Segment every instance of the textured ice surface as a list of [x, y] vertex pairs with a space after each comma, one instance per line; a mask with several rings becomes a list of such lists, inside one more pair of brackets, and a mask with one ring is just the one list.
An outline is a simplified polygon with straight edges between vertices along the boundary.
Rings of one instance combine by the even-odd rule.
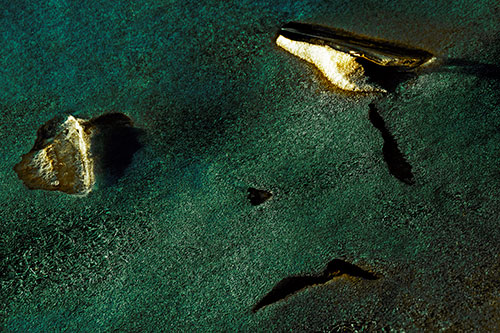
[[[498, 326], [499, 236], [499, 78], [484, 68], [498, 68], [498, 6], [497, 1], [409, 2], [355, 0], [347, 2], [304, 1], [284, 2], [159, 1], [137, 2], [4, 2], [0, 21], [3, 41], [0, 50], [1, 138], [0, 197], [1, 319], [9, 330], [146, 330], [155, 328], [172, 331], [243, 330], [323, 330], [350, 324], [372, 328], [483, 330]], [[82, 199], [56, 192], [28, 191], [12, 170], [20, 155], [30, 149], [35, 131], [43, 123], [70, 108], [78, 118], [91, 118], [106, 110], [121, 110], [146, 131], [144, 147], [135, 154], [129, 168], [112, 186], [97, 188]], [[274, 45], [277, 29], [291, 20], [316, 23], [420, 47], [462, 65], [437, 68], [398, 86], [394, 93], [375, 99], [369, 96], [340, 96], [313, 70]], [[285, 277], [320, 271], [335, 257], [371, 269], [384, 276], [376, 281], [343, 281], [307, 290], [252, 314], [251, 307]], [[409, 186], [392, 177], [382, 155], [383, 138], [368, 120], [369, 104], [373, 102], [412, 168], [416, 185]], [[259, 206], [251, 206], [246, 197], [248, 187], [270, 190], [274, 198]]]

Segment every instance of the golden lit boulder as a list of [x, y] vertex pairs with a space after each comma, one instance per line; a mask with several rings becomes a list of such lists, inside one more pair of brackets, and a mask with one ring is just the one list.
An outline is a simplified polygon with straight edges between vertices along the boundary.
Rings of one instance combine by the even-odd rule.
[[[333, 85], [343, 90], [357, 92], [386, 92], [385, 85], [387, 77], [397, 79], [396, 73], [409, 71], [420, 66], [433, 59], [432, 54], [426, 51], [402, 45], [396, 43], [358, 35], [343, 30], [305, 23], [291, 22], [282, 27], [276, 40], [277, 45], [302, 59], [315, 65]], [[382, 78], [383, 83], [366, 76], [371, 73]]]
[[14, 166], [14, 170], [27, 187], [31, 189], [39, 189], [64, 192], [69, 194], [84, 195], [91, 191], [96, 179], [95, 170], [99, 171], [103, 176], [120, 177], [132, 159], [133, 154], [141, 147], [137, 139], [138, 133], [133, 127], [132, 120], [126, 115], [119, 113], [110, 113], [88, 120], [80, 119], [70, 116], [63, 120], [57, 117], [47, 122], [39, 128], [33, 148], [27, 153], [22, 156], [21, 162]]
[[70, 115], [62, 124], [55, 118], [43, 125], [37, 132], [37, 138], [31, 151], [22, 156], [22, 161], [15, 166], [15, 170], [19, 177], [29, 189], [56, 190], [71, 194], [85, 194], [90, 191], [94, 183], [93, 160], [90, 155], [90, 138], [83, 125], [84, 121]]

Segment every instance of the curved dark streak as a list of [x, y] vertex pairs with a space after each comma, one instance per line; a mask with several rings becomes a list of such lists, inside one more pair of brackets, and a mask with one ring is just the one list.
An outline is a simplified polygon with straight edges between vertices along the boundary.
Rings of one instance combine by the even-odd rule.
[[334, 278], [344, 274], [354, 277], [370, 280], [375, 280], [379, 278], [372, 273], [364, 270], [357, 266], [339, 259], [334, 259], [328, 264], [326, 269], [319, 275], [292, 276], [284, 279], [277, 283], [275, 287], [258, 302], [252, 309], [253, 313], [266, 306], [275, 303], [306, 288], [318, 285], [322, 285], [328, 282]]
[[384, 158], [387, 164], [390, 173], [399, 180], [409, 185], [413, 185], [415, 183], [411, 165], [406, 160], [404, 156], [400, 151], [394, 137], [387, 129], [384, 121], [378, 112], [374, 104], [370, 102], [369, 107], [369, 118], [374, 127], [378, 129], [381, 133], [384, 141], [384, 144], [382, 149]]

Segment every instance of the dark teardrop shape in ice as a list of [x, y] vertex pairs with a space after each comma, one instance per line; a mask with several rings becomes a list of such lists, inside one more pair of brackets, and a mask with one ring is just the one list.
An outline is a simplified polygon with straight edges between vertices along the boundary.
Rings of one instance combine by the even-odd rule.
[[255, 206], [255, 205], [259, 205], [270, 199], [272, 197], [272, 193], [269, 192], [264, 190], [260, 190], [255, 188], [250, 187], [248, 190], [248, 200], [249, 198], [251, 204]]

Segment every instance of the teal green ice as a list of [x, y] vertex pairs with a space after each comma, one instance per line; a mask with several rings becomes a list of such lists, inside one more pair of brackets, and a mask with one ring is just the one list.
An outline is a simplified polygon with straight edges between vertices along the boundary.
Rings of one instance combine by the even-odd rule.
[[[85, 2], [69, 0], [27, 1], [0, 1], [0, 156], [0, 328], [6, 332], [95, 331], [266, 331], [407, 330], [495, 331], [500, 326], [500, 92], [499, 4], [495, 1], [299, 1], [180, 1], [170, 0]], [[139, 149], [122, 176], [109, 182], [100, 174], [92, 191], [84, 197], [26, 188], [13, 169], [34, 144], [37, 128], [56, 116], [71, 114], [87, 120], [107, 112], [127, 114], [141, 132]], [[399, 84], [390, 94], [344, 94], [330, 87], [318, 70], [275, 45], [275, 38], [282, 24], [292, 21], [320, 24], [417, 47], [435, 53], [444, 63]], [[332, 259], [341, 259], [378, 275], [378, 280], [341, 276], [321, 286], [307, 288], [252, 313], [252, 308], [285, 277], [321, 273]], [[373, 102], [412, 170], [415, 183], [411, 186], [392, 176], [384, 159], [382, 134], [369, 120], [369, 104]], [[274, 196], [259, 206], [251, 205], [246, 195], [249, 187], [270, 191]]]

